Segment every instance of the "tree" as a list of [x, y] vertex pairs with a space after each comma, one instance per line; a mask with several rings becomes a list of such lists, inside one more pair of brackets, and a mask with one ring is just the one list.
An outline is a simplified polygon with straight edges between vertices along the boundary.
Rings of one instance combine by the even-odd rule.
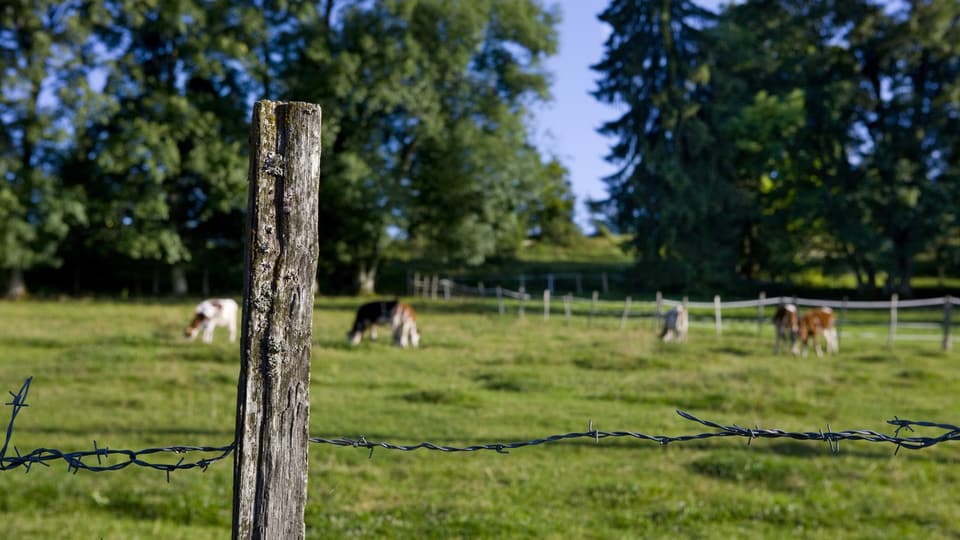
[[723, 175], [721, 155], [711, 149], [718, 142], [705, 107], [709, 101], [708, 86], [711, 76], [705, 49], [705, 29], [714, 23], [714, 15], [690, 1], [614, 0], [598, 18], [612, 26], [603, 59], [592, 68], [602, 75], [593, 96], [606, 103], [622, 103], [627, 111], [620, 117], [603, 125], [600, 132], [617, 139], [607, 159], [620, 167], [616, 173], [604, 179], [608, 187], [609, 198], [592, 202], [593, 209], [603, 212], [616, 230], [632, 233], [640, 270], [648, 283], [675, 286], [692, 282], [714, 283], [728, 280], [734, 273], [741, 224], [737, 220], [744, 203]]
[[109, 2], [114, 18], [100, 29], [101, 43], [116, 46], [103, 92], [111, 99], [98, 116], [89, 116], [79, 130], [83, 134], [75, 166], [84, 176], [71, 175], [87, 192], [91, 224], [84, 237], [87, 249], [99, 250], [102, 256], [117, 255], [170, 268], [175, 293], [182, 294], [187, 290], [183, 265], [197, 256], [220, 248], [239, 262], [243, 211], [245, 207], [247, 110], [253, 86], [248, 76], [246, 35], [250, 34], [241, 4], [224, 0], [212, 2], [184, 2], [147, 7], [140, 2]]
[[556, 51], [555, 15], [535, 0], [485, 0], [457, 3], [435, 0], [398, 1], [346, 2], [333, 23], [322, 18], [303, 26], [301, 61], [290, 65], [282, 77], [290, 94], [324, 105], [324, 180], [321, 186], [321, 229], [330, 240], [321, 246], [321, 275], [326, 284], [351, 283], [363, 292], [372, 293], [384, 246], [393, 235], [423, 246], [427, 255], [441, 261], [478, 264], [499, 250], [515, 248], [528, 226], [523, 215], [548, 174], [539, 153], [531, 146], [523, 121], [532, 100], [547, 98], [547, 78], [541, 67], [543, 57]]
[[0, 90], [0, 190], [0, 269], [8, 272], [7, 296], [22, 296], [26, 290], [23, 272], [40, 265], [58, 265], [57, 247], [72, 225], [84, 223], [85, 213], [76, 189], [64, 189], [56, 173], [69, 147], [69, 119], [79, 104], [86, 89], [92, 43], [90, 39], [91, 24], [104, 16], [101, 11], [82, 2], [23, 1], [15, 0], [0, 7]]

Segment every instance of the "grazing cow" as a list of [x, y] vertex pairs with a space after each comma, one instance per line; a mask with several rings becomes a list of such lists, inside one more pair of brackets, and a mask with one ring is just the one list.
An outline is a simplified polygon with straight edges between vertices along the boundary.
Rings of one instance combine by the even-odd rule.
[[837, 331], [834, 325], [835, 317], [830, 307], [822, 307], [805, 313], [799, 324], [799, 334], [800, 342], [794, 344], [794, 354], [798, 354], [798, 347], [802, 346], [802, 355], [806, 356], [808, 343], [812, 341], [818, 356], [824, 356], [820, 343], [821, 338], [826, 344], [827, 353], [838, 353], [839, 349]]
[[800, 330], [797, 309], [794, 304], [780, 304], [777, 310], [773, 317], [773, 321], [775, 328], [775, 342], [773, 350], [773, 354], [778, 354], [780, 341], [789, 339], [792, 350], [795, 345]]
[[420, 335], [416, 326], [415, 313], [413, 308], [396, 300], [365, 303], [357, 311], [355, 320], [351, 329], [347, 334], [347, 338], [352, 345], [357, 345], [362, 341], [363, 333], [369, 328], [371, 340], [377, 338], [377, 325], [390, 323], [392, 331], [394, 344], [405, 348], [409, 345], [419, 347]]
[[196, 338], [201, 329], [203, 330], [203, 343], [212, 343], [214, 329], [218, 326], [226, 327], [229, 332], [229, 339], [232, 343], [236, 338], [236, 331], [238, 307], [237, 303], [231, 299], [207, 299], [197, 305], [193, 319], [184, 332], [185, 336], [192, 340]]
[[688, 325], [688, 311], [682, 306], [675, 306], [664, 315], [664, 325], [659, 338], [664, 341], [670, 341], [675, 338], [679, 342], [685, 342], [687, 337]]

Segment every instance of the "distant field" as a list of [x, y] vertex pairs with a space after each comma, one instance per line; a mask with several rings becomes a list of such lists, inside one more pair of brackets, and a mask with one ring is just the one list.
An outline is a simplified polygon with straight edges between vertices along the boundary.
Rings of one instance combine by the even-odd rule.
[[[323, 437], [349, 436], [407, 444], [425, 441], [453, 445], [518, 441], [595, 428], [677, 436], [710, 430], [676, 416], [676, 408], [716, 422], [799, 431], [867, 429], [893, 434], [886, 420], [894, 417], [960, 424], [960, 351], [941, 353], [936, 329], [929, 329], [930, 339], [905, 339], [888, 349], [883, 313], [850, 316], [859, 325], [842, 334], [841, 355], [831, 358], [772, 356], [772, 329], [745, 321], [729, 326], [717, 337], [709, 319], [697, 320], [687, 345], [658, 343], [651, 319], [631, 319], [622, 331], [615, 301], [602, 306], [611, 315], [588, 322], [583, 312], [567, 323], [559, 306], [544, 324], [541, 306], [531, 305], [522, 321], [511, 303], [507, 317], [497, 317], [495, 303], [415, 301], [424, 338], [421, 350], [399, 350], [382, 341], [349, 348], [343, 339], [358, 300], [319, 298], [315, 315], [310, 434]], [[826, 444], [802, 441], [717, 439], [667, 445], [620, 438], [600, 441], [576, 440], [513, 450], [508, 454], [375, 451], [312, 444], [306, 524], [308, 538], [770, 538], [957, 538], [960, 534], [955, 485], [960, 481], [960, 444], [948, 443], [916, 452], [874, 443], [844, 441], [835, 455]], [[27, 376], [35, 377], [26, 408], [20, 414], [12, 443], [21, 453], [41, 446], [74, 451], [100, 445], [116, 449], [174, 445], [222, 445], [232, 441], [239, 352], [221, 333], [211, 347], [179, 338], [193, 308], [190, 302], [127, 303], [98, 301], [0, 303], [0, 391], [15, 391]], [[162, 472], [132, 468], [117, 472], [68, 474], [64, 464], [0, 473], [0, 520], [5, 538], [224, 538], [229, 537], [233, 462], [220, 462], [203, 471]], [[0, 407], [0, 421], [5, 427], [10, 407]]]

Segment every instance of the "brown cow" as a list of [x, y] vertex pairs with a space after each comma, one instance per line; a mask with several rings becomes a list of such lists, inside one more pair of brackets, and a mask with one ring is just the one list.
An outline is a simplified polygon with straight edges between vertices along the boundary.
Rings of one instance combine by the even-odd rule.
[[781, 304], [773, 317], [776, 332], [773, 353], [778, 355], [780, 341], [789, 339], [791, 346], [791, 350], [795, 347], [798, 334], [799, 334], [799, 324], [796, 305], [792, 304]]
[[812, 341], [818, 356], [824, 356], [820, 343], [821, 337], [826, 344], [827, 353], [839, 353], [837, 332], [834, 325], [835, 317], [830, 307], [823, 307], [806, 312], [800, 321], [799, 326], [800, 343], [794, 343], [794, 354], [798, 354], [802, 345], [802, 353], [805, 357], [808, 344]]

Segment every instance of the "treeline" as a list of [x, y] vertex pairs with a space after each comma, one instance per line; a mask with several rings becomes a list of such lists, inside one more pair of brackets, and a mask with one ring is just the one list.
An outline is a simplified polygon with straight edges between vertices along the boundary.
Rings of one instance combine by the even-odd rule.
[[609, 158], [621, 168], [606, 180], [609, 198], [592, 203], [617, 230], [634, 234], [639, 274], [662, 287], [699, 283], [718, 288], [742, 279], [776, 281], [809, 267], [827, 274], [853, 274], [864, 292], [881, 288], [907, 295], [921, 255], [941, 273], [956, 275], [960, 260], [960, 4], [955, 0], [908, 0], [893, 2], [858, 0], [756, 0], [737, 3], [714, 15], [689, 0], [657, 1], [613, 0], [600, 18], [612, 27], [603, 59], [593, 67], [600, 76], [594, 95], [602, 101], [621, 105], [624, 113], [601, 128], [615, 141]]
[[[133, 0], [13, 0], [0, 6], [0, 270], [9, 295], [23, 294], [28, 283], [70, 292], [127, 290], [142, 293], [235, 290], [240, 286], [246, 183], [248, 122], [252, 105], [258, 99], [310, 101], [323, 106], [323, 164], [320, 199], [321, 258], [318, 280], [323, 292], [372, 291], [391, 242], [432, 265], [469, 266], [512, 255], [531, 234], [558, 243], [577, 236], [568, 171], [533, 145], [526, 125], [532, 106], [550, 97], [543, 60], [557, 51], [558, 9], [541, 0], [319, 0], [315, 1], [215, 0], [144, 2]], [[607, 179], [608, 198], [591, 202], [600, 222], [633, 238], [637, 283], [666, 290], [693, 287], [722, 290], [733, 283], [781, 280], [807, 268], [827, 275], [854, 274], [863, 292], [881, 288], [907, 295], [919, 260], [953, 276], [960, 265], [960, 6], [956, 0], [751, 0], [711, 13], [690, 0], [612, 0], [599, 17], [612, 29], [596, 69], [596, 99], [618, 105], [624, 114], [602, 125], [619, 171]]]
[[238, 290], [240, 283], [247, 174], [247, 139], [251, 105], [258, 99], [309, 101], [323, 106], [323, 165], [320, 199], [321, 260], [318, 280], [324, 291], [372, 290], [387, 242], [400, 239], [423, 258], [454, 264], [479, 264], [489, 257], [512, 253], [530, 233], [557, 240], [577, 234], [567, 170], [555, 159], [545, 159], [531, 142], [525, 124], [531, 106], [548, 97], [548, 77], [542, 61], [557, 50], [557, 13], [535, 0], [323, 0], [311, 2], [255, 0], [187, 0], [169, 3], [128, 0], [13, 0], [0, 6], [0, 126], [0, 269], [10, 295], [23, 294], [27, 285], [73, 291], [187, 292], [194, 291]]

